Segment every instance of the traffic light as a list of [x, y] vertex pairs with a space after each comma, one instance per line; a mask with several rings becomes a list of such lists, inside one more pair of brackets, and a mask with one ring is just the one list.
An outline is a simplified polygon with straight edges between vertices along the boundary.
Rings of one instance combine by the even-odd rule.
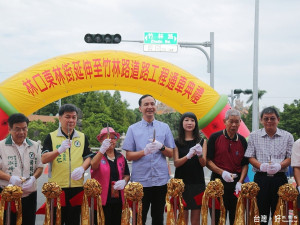
[[252, 94], [252, 90], [250, 89], [245, 89], [244, 92], [244, 94]]
[[243, 90], [239, 89], [234, 89], [234, 94], [240, 94], [244, 91]]
[[121, 35], [119, 34], [86, 34], [84, 38], [85, 42], [88, 43], [106, 44], [117, 44], [121, 42]]

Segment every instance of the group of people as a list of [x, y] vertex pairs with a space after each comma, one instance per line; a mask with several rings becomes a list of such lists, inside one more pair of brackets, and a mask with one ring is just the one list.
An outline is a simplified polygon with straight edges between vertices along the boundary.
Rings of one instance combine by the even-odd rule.
[[[246, 177], [249, 163], [253, 166], [255, 174], [254, 180], [260, 188], [257, 198], [261, 224], [268, 224], [269, 216], [274, 214], [278, 198], [277, 192], [280, 186], [288, 182], [285, 173], [291, 164], [294, 168], [294, 176], [300, 192], [300, 140], [294, 142], [293, 136], [288, 132], [277, 127], [280, 117], [275, 108], [271, 107], [265, 108], [262, 112], [260, 118], [263, 128], [251, 133], [247, 142], [238, 132], [241, 121], [241, 116], [238, 110], [230, 109], [226, 112], [224, 120], [225, 129], [211, 135], [208, 141], [200, 136], [197, 117], [193, 112], [185, 112], [181, 117], [179, 125], [178, 136], [175, 141], [168, 125], [155, 119], [156, 107], [156, 100], [149, 94], [142, 96], [139, 100], [139, 109], [142, 114], [142, 119], [128, 128], [122, 148], [126, 152], [125, 157], [115, 149], [117, 141], [121, 135], [111, 127], [103, 128], [97, 138], [101, 144], [100, 149], [97, 153], [92, 153], [90, 149], [88, 139], [85, 134], [75, 129], [78, 116], [77, 107], [71, 104], [66, 104], [60, 107], [59, 114], [60, 128], [48, 134], [41, 150], [39, 144], [27, 138], [28, 124], [28, 118], [22, 114], [14, 114], [9, 117], [9, 136], [0, 142], [0, 190], [9, 184], [21, 186], [23, 191], [22, 202], [23, 224], [34, 225], [37, 200], [37, 192], [36, 183], [43, 170], [43, 164], [49, 163], [48, 177], [50, 181], [54, 181], [64, 190], [66, 206], [62, 207], [61, 224], [72, 225], [80, 224], [80, 206], [72, 206], [69, 201], [83, 190], [84, 173], [91, 166], [91, 177], [99, 181], [102, 187], [102, 202], [105, 218], [105, 224], [109, 225], [120, 224], [122, 208], [124, 201], [124, 189], [129, 181], [140, 182], [143, 186], [144, 195], [142, 199], [142, 220], [144, 225], [151, 206], [152, 225], [162, 225], [164, 220], [165, 201], [169, 176], [167, 157], [174, 158], [175, 178], [182, 179], [185, 185], [183, 196], [185, 203], [184, 213], [186, 224], [190, 221], [192, 225], [200, 224], [200, 213], [201, 205], [196, 203], [195, 198], [205, 191], [205, 179], [203, 167], [207, 166], [212, 172], [210, 180], [220, 179], [224, 186], [224, 206], [229, 215], [230, 224], [234, 224], [237, 196]], [[132, 161], [132, 168], [130, 173], [126, 160]], [[216, 225], [221, 214], [216, 210]], [[12, 224], [15, 224], [15, 214], [12, 212]]]

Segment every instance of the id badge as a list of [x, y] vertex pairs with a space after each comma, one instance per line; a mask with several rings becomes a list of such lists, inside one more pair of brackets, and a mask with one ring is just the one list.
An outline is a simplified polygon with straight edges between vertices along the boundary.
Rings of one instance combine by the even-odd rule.
[[114, 189], [115, 181], [112, 181], [111, 184], [111, 198], [119, 198], [119, 190], [116, 190]]

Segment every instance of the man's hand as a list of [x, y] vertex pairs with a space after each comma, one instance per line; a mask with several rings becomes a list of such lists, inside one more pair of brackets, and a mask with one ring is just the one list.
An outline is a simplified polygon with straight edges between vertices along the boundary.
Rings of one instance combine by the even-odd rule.
[[145, 148], [144, 151], [144, 155], [153, 154], [159, 151], [159, 149], [163, 146], [160, 142], [156, 141], [154, 142], [148, 143]]
[[277, 173], [281, 168], [281, 165], [279, 163], [275, 163], [270, 165], [269, 166], [267, 170], [267, 173], [271, 175], [273, 175]]
[[75, 168], [71, 174], [71, 178], [74, 180], [78, 180], [81, 179], [84, 172], [85, 171], [83, 167], [81, 166], [76, 168]]
[[222, 178], [227, 182], [233, 182], [234, 181], [232, 177], [231, 173], [228, 172], [224, 170], [222, 174]]
[[237, 182], [235, 187], [235, 191], [236, 195], [241, 191], [241, 187], [242, 183], [238, 182]]
[[70, 148], [71, 146], [72, 141], [68, 139], [67, 139], [63, 141], [61, 145], [58, 149], [59, 154], [60, 154], [66, 151], [66, 149]]
[[152, 152], [151, 143], [148, 143], [144, 149], [144, 155], [148, 155], [152, 153], [151, 150]]
[[260, 171], [263, 172], [267, 172], [269, 165], [269, 163], [262, 163], [260, 166]]
[[123, 190], [126, 184], [126, 181], [124, 180], [118, 180], [115, 184], [113, 188], [116, 190]]
[[10, 177], [9, 184], [20, 186], [22, 185], [22, 182], [21, 177], [17, 176], [14, 176], [14, 175]]
[[23, 191], [27, 191], [31, 189], [34, 184], [36, 180], [37, 179], [33, 176], [31, 176], [27, 181], [26, 180], [24, 184], [23, 182], [22, 189]]
[[160, 142], [156, 140], [153, 142], [153, 139], [149, 139], [149, 141], [152, 143], [149, 143], [153, 145], [152, 146], [153, 150], [160, 150], [163, 146], [164, 145]]
[[105, 139], [102, 143], [100, 148], [100, 152], [103, 154], [105, 154], [105, 153], [110, 146], [111, 142], [110, 144], [111, 139]]
[[196, 151], [194, 147], [192, 147], [191, 149], [190, 147], [188, 154], [186, 155], [187, 159], [191, 159], [195, 154], [195, 150]]

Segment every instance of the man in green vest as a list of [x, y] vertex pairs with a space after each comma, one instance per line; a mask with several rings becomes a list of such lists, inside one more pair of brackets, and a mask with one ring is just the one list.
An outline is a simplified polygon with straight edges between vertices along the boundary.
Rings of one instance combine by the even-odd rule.
[[[23, 194], [22, 197], [22, 224], [31, 225], [35, 224], [36, 217], [35, 213], [37, 204], [37, 180], [43, 172], [43, 165], [41, 161], [41, 152], [40, 145], [27, 137], [29, 120], [24, 114], [19, 113], [11, 114], [8, 120], [9, 128], [9, 135], [4, 140], [0, 141], [0, 193], [4, 186], [11, 185], [16, 185], [22, 187]], [[10, 224], [13, 225], [17, 224], [17, 214], [12, 209]]]
[[75, 129], [78, 117], [78, 110], [76, 106], [72, 104], [65, 104], [59, 108], [59, 120], [61, 124], [61, 127], [47, 135], [46, 139], [44, 141], [42, 153], [42, 163], [50, 163], [48, 173], [49, 180], [57, 183], [61, 187], [65, 194], [66, 207], [62, 207], [61, 220], [61, 224], [70, 225], [80, 225], [80, 214], [81, 210], [80, 206], [74, 206], [72, 207], [69, 200], [83, 190], [84, 174], [85, 170], [90, 166], [92, 152], [90, 151], [88, 139], [83, 133], [76, 130]]

